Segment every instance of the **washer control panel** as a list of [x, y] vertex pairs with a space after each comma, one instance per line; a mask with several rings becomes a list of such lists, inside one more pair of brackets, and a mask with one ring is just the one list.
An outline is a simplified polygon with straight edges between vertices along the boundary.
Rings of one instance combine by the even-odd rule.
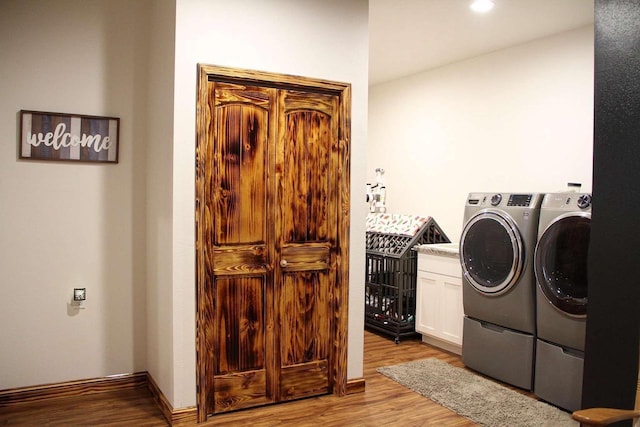
[[495, 207], [495, 206], [504, 205], [504, 201], [506, 200], [506, 206], [513, 207], [530, 207], [534, 198], [534, 194], [516, 194], [494, 193], [470, 193], [467, 201], [467, 205], [476, 206], [482, 206], [487, 205]]
[[508, 201], [507, 206], [517, 206], [526, 207], [530, 206], [532, 198], [532, 194], [513, 194], [509, 196], [509, 200]]

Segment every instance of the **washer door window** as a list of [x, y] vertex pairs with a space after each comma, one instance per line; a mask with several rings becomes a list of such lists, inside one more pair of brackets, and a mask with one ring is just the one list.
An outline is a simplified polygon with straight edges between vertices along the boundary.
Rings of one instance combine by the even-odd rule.
[[534, 262], [536, 279], [540, 289], [551, 304], [566, 314], [582, 317], [586, 316], [587, 304], [587, 262], [590, 233], [590, 213], [571, 213], [559, 217], [547, 227], [538, 240]]
[[469, 220], [465, 226], [461, 238], [461, 263], [465, 277], [474, 288], [483, 293], [498, 294], [508, 291], [518, 280], [523, 269], [524, 251], [522, 239], [516, 225], [510, 217], [493, 211], [481, 211]]

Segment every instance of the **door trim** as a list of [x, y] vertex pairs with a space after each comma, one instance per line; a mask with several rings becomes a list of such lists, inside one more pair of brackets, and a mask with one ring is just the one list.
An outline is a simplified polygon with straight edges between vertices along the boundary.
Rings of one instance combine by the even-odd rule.
[[206, 210], [207, 179], [204, 156], [207, 150], [209, 124], [212, 116], [209, 110], [207, 85], [211, 81], [219, 81], [305, 91], [319, 92], [339, 96], [339, 113], [338, 136], [340, 157], [336, 173], [338, 182], [338, 208], [336, 254], [335, 258], [336, 278], [334, 286], [332, 305], [334, 316], [332, 336], [334, 344], [331, 349], [329, 370], [334, 394], [342, 396], [347, 393], [347, 357], [349, 254], [350, 194], [350, 130], [351, 84], [312, 78], [202, 64], [198, 64], [197, 98], [196, 109], [196, 200], [195, 218], [196, 234], [196, 371], [198, 422], [207, 421], [206, 382], [207, 354], [213, 354], [215, 349], [207, 348], [207, 344], [203, 338], [205, 323], [205, 288], [211, 273], [211, 263], [207, 262], [210, 252], [206, 246], [209, 223]]

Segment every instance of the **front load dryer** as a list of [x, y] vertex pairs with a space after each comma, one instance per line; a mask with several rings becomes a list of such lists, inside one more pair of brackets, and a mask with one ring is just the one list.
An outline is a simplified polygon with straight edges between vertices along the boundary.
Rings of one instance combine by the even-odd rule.
[[535, 315], [535, 280], [533, 270], [533, 257], [536, 241], [540, 207], [544, 195], [535, 193], [518, 194], [500, 193], [470, 193], [466, 200], [463, 229], [460, 240], [460, 258], [463, 274], [463, 301], [464, 313], [462, 358], [465, 366], [502, 381], [530, 391], [533, 387], [533, 370], [536, 322]]
[[534, 260], [534, 268], [537, 285], [537, 333], [536, 372], [534, 392], [539, 398], [569, 411], [580, 410], [586, 326], [587, 294], [587, 264], [590, 235], [591, 195], [582, 193], [556, 193], [545, 195], [540, 212], [538, 239]]

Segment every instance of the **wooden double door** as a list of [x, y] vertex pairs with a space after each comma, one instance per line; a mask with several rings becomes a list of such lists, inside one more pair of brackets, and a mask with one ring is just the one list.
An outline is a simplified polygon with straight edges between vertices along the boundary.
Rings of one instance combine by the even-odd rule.
[[245, 71], [200, 65], [197, 159], [197, 285], [198, 417], [201, 422], [213, 414], [333, 392], [344, 394], [346, 383], [346, 336], [348, 241], [348, 192], [349, 186], [348, 122], [349, 86], [303, 78]]

